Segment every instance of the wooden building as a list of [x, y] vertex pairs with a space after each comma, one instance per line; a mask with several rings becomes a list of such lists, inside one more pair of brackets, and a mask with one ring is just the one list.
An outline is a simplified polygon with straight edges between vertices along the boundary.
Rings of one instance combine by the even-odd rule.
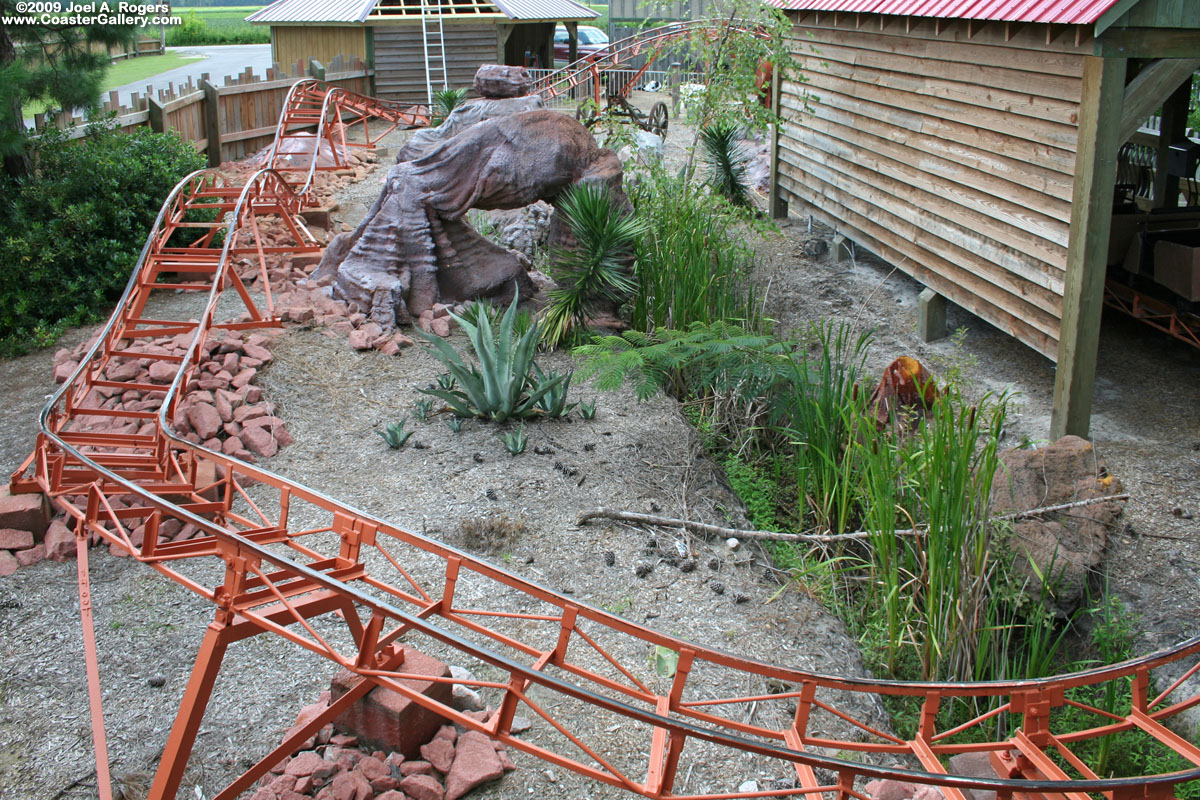
[[[573, 0], [302, 0], [300, 0], [278, 0], [246, 18], [251, 23], [270, 25], [273, 61], [284, 66], [311, 59], [327, 63], [337, 55], [362, 58], [374, 71], [375, 91], [379, 97], [400, 102], [426, 103], [426, 41], [431, 52], [429, 77], [435, 92], [446, 83], [453, 88], [470, 87], [477, 68], [484, 63], [548, 67], [553, 65], [553, 37], [556, 24], [564, 22], [573, 33], [576, 24], [594, 19], [598, 13]], [[439, 23], [444, 37], [445, 75], [442, 71]]]
[[[1200, 65], [1200, 2], [1189, 0], [1005, 0], [966, 4], [952, 0], [773, 0], [792, 18], [793, 53], [803, 66], [803, 82], [784, 75], [776, 94], [784, 121], [774, 138], [772, 187], [776, 213], [810, 213], [936, 292], [1022, 341], [1058, 364], [1051, 435], [1087, 434], [1093, 392], [1118, 150], [1158, 106], [1166, 109], [1156, 154], [1163, 177], [1169, 145], [1184, 138], [1190, 76]], [[962, 8], [983, 9], [978, 17], [962, 17]], [[1164, 189], [1159, 200], [1175, 199]]]

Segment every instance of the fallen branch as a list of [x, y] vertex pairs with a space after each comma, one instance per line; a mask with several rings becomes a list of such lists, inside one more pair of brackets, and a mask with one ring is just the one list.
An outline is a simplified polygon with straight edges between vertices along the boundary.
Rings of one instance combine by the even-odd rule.
[[684, 529], [693, 532], [728, 538], [751, 539], [781, 541], [800, 541], [820, 543], [867, 538], [870, 534], [866, 532], [842, 534], [803, 534], [730, 528], [687, 520], [599, 507], [580, 512], [575, 521], [575, 525], [581, 525], [592, 519], [602, 518], [665, 527]]
[[1026, 518], [1048, 513], [1105, 502], [1129, 499], [1130, 494], [1117, 494], [1108, 496], [1087, 499], [1032, 509], [1025, 511], [990, 517], [996, 521], [1006, 521]]
[[[726, 538], [751, 539], [775, 541], [797, 541], [819, 543], [866, 539], [875, 534], [867, 531], [861, 531], [839, 534], [816, 534], [790, 533], [732, 528], [676, 518], [599, 507], [580, 511], [575, 521], [576, 526], [598, 518], [687, 530], [691, 532]], [[992, 521], [1011, 521], [1098, 503], [1129, 499], [1129, 494], [1117, 494], [1042, 507], [991, 517]], [[923, 529], [900, 529], [892, 532], [895, 536], [911, 536], [922, 533]]]

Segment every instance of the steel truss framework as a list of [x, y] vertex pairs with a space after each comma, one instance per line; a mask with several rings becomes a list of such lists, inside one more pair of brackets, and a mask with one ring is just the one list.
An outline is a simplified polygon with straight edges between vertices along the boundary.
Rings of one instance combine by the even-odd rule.
[[[278, 636], [366, 679], [278, 745], [215, 797], [235, 799], [280, 760], [371, 688], [382, 685], [467, 728], [598, 781], [650, 798], [722, 798], [776, 796], [865, 800], [855, 779], [885, 777], [938, 786], [948, 800], [965, 800], [967, 789], [995, 790], [1001, 799], [1033, 797], [1084, 800], [1098, 792], [1111, 800], [1172, 797], [1175, 784], [1200, 777], [1200, 770], [1104, 780], [1080, 754], [1082, 744], [1131, 732], [1200, 766], [1200, 750], [1166, 726], [1173, 717], [1200, 702], [1183, 688], [1200, 668], [1200, 637], [1143, 658], [1071, 675], [1031, 681], [981, 684], [902, 683], [842, 678], [751, 660], [665, 635], [545, 588], [432, 539], [405, 530], [271, 472], [190, 443], [172, 431], [171, 422], [196, 370], [203, 341], [214, 329], [278, 325], [268, 302], [262, 311], [230, 266], [248, 258], [265, 270], [268, 255], [319, 249], [297, 217], [306, 199], [278, 171], [265, 169], [238, 188], [214, 171], [196, 172], [179, 183], [166, 200], [117, 310], [86, 357], [42, 411], [35, 451], [11, 479], [14, 491], [42, 491], [75, 522], [80, 597], [100, 797], [111, 798], [88, 570], [88, 535], [93, 534], [215, 605], [149, 795], [157, 800], [175, 797], [226, 650], [234, 642], [265, 634]], [[487, 665], [494, 678], [460, 682], [498, 695], [498, 711], [485, 724], [416, 692], [406, 682], [405, 646], [446, 648]], [[696, 746], [727, 748], [773, 759], [796, 776], [797, 788], [699, 794], [680, 791], [679, 771]], [[864, 692], [922, 698], [919, 730], [911, 741], [877, 729], [851, 710]], [[644, 735], [642, 745], [614, 750], [559, 711], [566, 701], [614, 718]], [[144, 318], [149, 293], [165, 289], [205, 290], [208, 300], [198, 322]], [[166, 359], [178, 370], [169, 386], [108, 381], [105, 371], [130, 359]], [[978, 779], [946, 774], [944, 758], [962, 752], [987, 752], [1003, 778]], [[96, 389], [138, 389], [162, 400], [156, 410], [118, 411], [104, 408]], [[988, 710], [952, 729], [939, 728], [938, 709], [958, 700], [976, 701]], [[554, 731], [553, 744], [538, 744], [511, 735], [518, 712], [539, 718]], [[680, 654], [671, 680], [646, 678], [645, 653], [659, 646]], [[266, 247], [258, 233], [266, 216], [282, 219], [295, 240], [291, 247]], [[1085, 700], [1087, 687], [1111, 687], [1124, 695], [1130, 710], [1117, 714]], [[156, 355], [138, 341], [179, 334], [191, 338], [186, 355]], [[756, 690], [730, 696], [713, 693], [712, 675], [731, 672]], [[181, 542], [158, 536], [164, 521], [172, 518], [198, 527], [201, 535]], [[216, 310], [223, 293], [246, 308], [241, 322], [216, 322]], [[1070, 730], [1053, 730], [1051, 712], [1068, 706], [1087, 721]], [[819, 718], [838, 722], [853, 732], [839, 739], [815, 732]], [[896, 756], [910, 767], [880, 767], [857, 758], [881, 754]], [[207, 273], [205, 282], [161, 281], [165, 272]], [[744, 709], [769, 707], [786, 723], [766, 724]], [[136, 433], [97, 433], [95, 421], [121, 422]], [[140, 544], [130, 533], [145, 525]]]

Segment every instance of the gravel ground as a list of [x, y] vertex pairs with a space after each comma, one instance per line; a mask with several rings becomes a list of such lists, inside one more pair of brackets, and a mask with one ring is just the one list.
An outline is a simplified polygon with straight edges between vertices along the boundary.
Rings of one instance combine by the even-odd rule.
[[[292, 328], [274, 344], [275, 360], [259, 379], [297, 441], [265, 464], [268, 468], [431, 537], [484, 553], [519, 575], [668, 633], [758, 659], [850, 676], [863, 674], [857, 650], [839, 623], [807, 595], [766, 579], [762, 556], [751, 544], [731, 553], [719, 542], [686, 540], [704, 566], [688, 574], [662, 563], [641, 580], [631, 570], [644, 556], [647, 531], [617, 524], [572, 525], [578, 509], [602, 505], [722, 522], [742, 522], [741, 511], [718, 469], [702, 456], [674, 401], [660, 397], [641, 404], [625, 393], [598, 395], [586, 386], [572, 388], [573, 399], [599, 397], [596, 420], [530, 424], [528, 452], [516, 458], [505, 453], [493, 427], [472, 422], [453, 435], [440, 418], [408, 424], [417, 434], [401, 451], [386, 450], [374, 431], [412, 411], [420, 387], [431, 383], [439, 368], [417, 348], [396, 357], [357, 352], [319, 329]], [[1200, 607], [1196, 512], [1200, 511], [1200, 354], [1120, 317], [1105, 318], [1093, 432], [1098, 450], [1133, 496], [1126, 513], [1127, 526], [1110, 537], [1109, 582], [1141, 618], [1139, 646], [1145, 651], [1191, 634]], [[43, 562], [0, 581], [0, 795], [17, 799], [95, 797], [88, 712], [73, 565]], [[869, 257], [841, 265], [804, 256], [807, 240], [829, 236], [798, 216], [760, 244], [762, 284], [770, 286], [768, 311], [788, 328], [822, 317], [853, 318], [877, 330], [871, 365], [879, 369], [899, 354], [915, 354], [938, 372], [959, 367], [978, 391], [1016, 387], [1022, 394], [1008, 439], [1046, 438], [1054, 372], [1049, 362], [958, 309], [951, 308], [951, 324], [967, 329], [962, 343], [916, 341], [916, 284]], [[152, 572], [101, 550], [92, 551], [92, 578], [113, 772], [133, 790], [153, 772], [212, 606]], [[210, 796], [278, 740], [299, 709], [329, 685], [331, 666], [274, 637], [258, 637], [230, 649], [180, 797]], [[38, 410], [51, 387], [51, 350], [0, 363], [8, 413], [0, 421], [0, 463], [15, 467], [31, 447]], [[477, 794], [482, 797], [609, 798], [625, 794], [513, 752], [519, 770]], [[783, 777], [778, 766], [736, 754], [707, 749], [685, 754], [687, 791], [734, 789], [744, 780]], [[648, 745], [643, 730], [562, 702], [555, 711], [631, 764]], [[378, 171], [341, 195], [346, 224], [353, 224], [378, 193]], [[489, 543], [464, 533], [464, 521], [509, 520], [516, 534]], [[666, 158], [677, 158], [690, 137], [673, 122]], [[626, 663], [644, 662], [644, 679], [657, 682], [646, 653], [618, 651]], [[734, 675], [711, 675], [713, 693], [741, 690]], [[558, 735], [538, 720], [526, 737], [550, 745]], [[761, 723], [782, 709], [747, 709]], [[878, 709], [868, 699], [858, 710], [876, 722]], [[546, 364], [563, 370], [568, 362], [556, 353]], [[86, 338], [88, 331], [73, 331], [65, 345]], [[713, 593], [714, 578], [726, 586], [725, 595]]]

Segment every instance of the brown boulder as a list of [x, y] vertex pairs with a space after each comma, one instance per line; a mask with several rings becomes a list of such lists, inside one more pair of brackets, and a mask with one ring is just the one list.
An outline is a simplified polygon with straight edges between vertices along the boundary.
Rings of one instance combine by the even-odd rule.
[[473, 89], [484, 98], [503, 98], [520, 97], [528, 94], [532, 84], [532, 77], [524, 66], [508, 66], [492, 64], [484, 64], [479, 67], [474, 78]]
[[[1010, 545], [1016, 554], [1015, 565], [1018, 574], [1028, 579], [1031, 596], [1038, 597], [1059, 614], [1069, 614], [1084, 600], [1087, 582], [1103, 561], [1108, 529], [1120, 515], [1123, 507], [1121, 500], [1091, 504], [1014, 521]], [[1013, 514], [1037, 508], [1103, 497], [1121, 493], [1121, 483], [1110, 474], [1090, 443], [1078, 437], [1067, 436], [1045, 447], [1034, 449], [1009, 449], [1000, 453], [1001, 466], [995, 478], [991, 511], [993, 515]], [[1037, 570], [1050, 579], [1052, 594], [1041, 592], [1041, 581], [1029, 561], [1037, 565]]]

